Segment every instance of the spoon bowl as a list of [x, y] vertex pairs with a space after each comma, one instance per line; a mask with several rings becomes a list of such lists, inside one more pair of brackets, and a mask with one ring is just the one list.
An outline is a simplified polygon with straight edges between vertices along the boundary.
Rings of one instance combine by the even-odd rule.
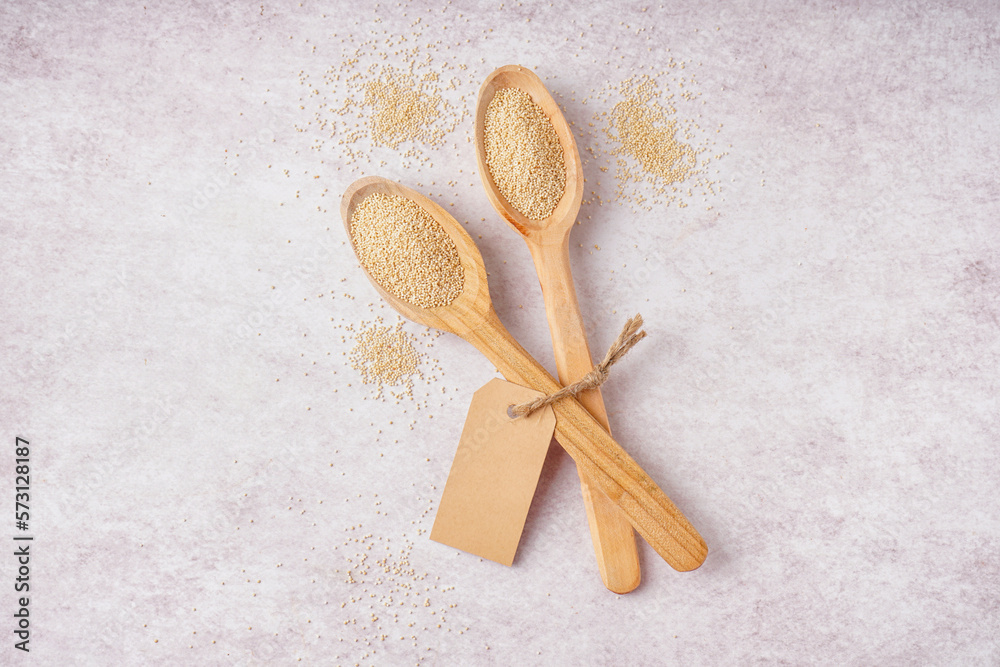
[[[584, 182], [581, 162], [573, 133], [556, 103], [538, 76], [528, 69], [518, 65], [507, 65], [496, 70], [489, 75], [480, 88], [475, 113], [475, 137], [478, 168], [488, 196], [494, 206], [514, 229], [523, 236], [541, 242], [557, 241], [561, 235], [567, 235], [578, 214], [582, 199]], [[486, 161], [485, 147], [485, 121], [486, 113], [497, 91], [504, 88], [517, 88], [527, 93], [551, 121], [563, 151], [563, 161], [566, 168], [566, 186], [562, 197], [548, 217], [538, 220], [529, 219], [514, 207], [502, 194], [493, 179]]]
[[430, 308], [422, 308], [392, 294], [383, 288], [362, 263], [362, 269], [381, 296], [395, 309], [409, 319], [422, 325], [453, 333], [463, 337], [471, 330], [482, 324], [492, 310], [487, 283], [485, 266], [477, 246], [468, 234], [454, 218], [429, 198], [400, 184], [381, 177], [373, 176], [360, 179], [349, 186], [342, 199], [341, 212], [348, 238], [356, 255], [357, 251], [351, 231], [351, 222], [356, 206], [368, 196], [374, 193], [399, 196], [415, 202], [442, 226], [457, 248], [464, 275], [462, 292], [449, 305]]

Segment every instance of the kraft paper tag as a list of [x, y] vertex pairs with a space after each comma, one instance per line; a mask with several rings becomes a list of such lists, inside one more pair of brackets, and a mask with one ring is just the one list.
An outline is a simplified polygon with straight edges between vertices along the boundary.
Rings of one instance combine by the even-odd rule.
[[539, 392], [495, 378], [474, 393], [455, 457], [442, 496], [430, 536], [433, 540], [508, 566], [512, 563], [555, 427], [555, 416], [551, 406], [541, 409], [527, 417], [514, 419], [507, 415], [507, 407], [544, 395]]

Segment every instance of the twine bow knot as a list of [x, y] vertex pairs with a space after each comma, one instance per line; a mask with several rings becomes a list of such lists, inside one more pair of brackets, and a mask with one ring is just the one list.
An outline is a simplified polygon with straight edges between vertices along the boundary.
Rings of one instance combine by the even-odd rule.
[[637, 314], [626, 322], [622, 330], [608, 351], [603, 361], [597, 365], [581, 379], [565, 387], [550, 395], [537, 398], [521, 404], [513, 405], [508, 408], [508, 414], [513, 418], [525, 417], [568, 396], [575, 396], [580, 393], [599, 386], [609, 378], [609, 368], [616, 363], [642, 339], [647, 335], [645, 331], [641, 329], [643, 322], [641, 315]]

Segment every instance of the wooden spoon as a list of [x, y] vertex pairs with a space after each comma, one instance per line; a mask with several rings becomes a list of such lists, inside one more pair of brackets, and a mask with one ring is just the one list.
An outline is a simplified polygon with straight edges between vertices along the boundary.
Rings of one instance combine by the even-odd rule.
[[[342, 200], [341, 213], [352, 247], [351, 220], [355, 207], [368, 195], [377, 192], [404, 197], [417, 203], [440, 224], [456, 245], [464, 273], [463, 291], [447, 306], [423, 309], [390, 294], [362, 267], [381, 296], [401, 314], [417, 323], [457, 334], [480, 350], [509, 381], [550, 394], [562, 386], [516, 342], [500, 322], [491, 304], [484, 263], [476, 245], [460, 224], [441, 207], [413, 190], [379, 177], [367, 177], [357, 181], [348, 188]], [[636, 529], [671, 566], [680, 571], [695, 570], [704, 560], [708, 552], [704, 540], [669, 499], [577, 400], [569, 398], [553, 405], [556, 416], [556, 439], [571, 456], [593, 485], [623, 511]]]
[[[559, 380], [564, 386], [576, 381], [594, 368], [575, 291], [569, 260], [569, 236], [580, 207], [583, 190], [582, 166], [573, 133], [555, 102], [540, 79], [528, 69], [517, 65], [507, 65], [492, 72], [480, 88], [475, 117], [476, 153], [480, 176], [490, 201], [507, 222], [523, 237], [531, 253], [543, 294]], [[487, 110], [497, 91], [504, 88], [517, 88], [528, 94], [551, 121], [561, 143], [566, 171], [566, 190], [550, 216], [540, 220], [533, 220], [526, 217], [502, 195], [492, 177], [486, 161], [485, 142], [485, 118]], [[593, 544], [602, 580], [608, 589], [622, 595], [639, 586], [640, 570], [635, 539], [630, 525], [621, 511], [602, 494], [593, 492], [582, 469], [578, 471]], [[600, 390], [595, 388], [578, 396], [579, 400], [610, 434], [608, 418]]]

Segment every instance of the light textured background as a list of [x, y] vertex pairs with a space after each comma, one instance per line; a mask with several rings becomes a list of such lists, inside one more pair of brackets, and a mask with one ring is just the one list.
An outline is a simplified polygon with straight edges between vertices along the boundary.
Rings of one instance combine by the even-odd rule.
[[[1000, 30], [994, 3], [649, 3], [476, 4], [314, 3], [4, 3], [0, 11], [0, 443], [27, 436], [32, 444], [32, 654], [13, 651], [13, 556], [0, 557], [0, 663], [53, 665], [310, 664], [1000, 664], [1000, 423], [997, 398], [1000, 315]], [[298, 100], [300, 69], [318, 79], [366, 29], [403, 33], [421, 15], [426, 39], [447, 25], [437, 62], [468, 66], [457, 92], [473, 103], [477, 80], [509, 61], [535, 66], [581, 128], [596, 108], [580, 95], [672, 57], [691, 61], [702, 92], [699, 123], [728, 155], [715, 163], [724, 190], [708, 202], [644, 212], [612, 203], [588, 206], [573, 238], [576, 278], [594, 349], [604, 350], [628, 313], [643, 312], [650, 336], [615, 373], [604, 391], [616, 436], [699, 528], [712, 550], [702, 569], [679, 575], [642, 544], [643, 584], [627, 597], [611, 595], [598, 582], [572, 461], [552, 447], [514, 567], [508, 569], [435, 544], [426, 538], [471, 393], [494, 371], [469, 345], [447, 335], [429, 351], [442, 369], [427, 391], [448, 391], [428, 408], [373, 400], [340, 355], [351, 347], [334, 326], [369, 320], [377, 297], [342, 244], [338, 194], [359, 174], [379, 173], [408, 183], [460, 181], [445, 197], [480, 239], [499, 316], [530, 351], [553, 368], [540, 294], [526, 251], [492, 213], [477, 181], [471, 144], [419, 172], [358, 162], [353, 173], [334, 150], [310, 152]], [[374, 641], [366, 596], [387, 586], [344, 583], [345, 529], [360, 523], [370, 539], [408, 550], [410, 565], [434, 583], [432, 608], [405, 608], [414, 628], [382, 618], [389, 639]], [[13, 451], [0, 456], [2, 505], [13, 506]], [[590, 186], [613, 199], [614, 179], [589, 164]], [[11, 545], [13, 516], [0, 532]]]

